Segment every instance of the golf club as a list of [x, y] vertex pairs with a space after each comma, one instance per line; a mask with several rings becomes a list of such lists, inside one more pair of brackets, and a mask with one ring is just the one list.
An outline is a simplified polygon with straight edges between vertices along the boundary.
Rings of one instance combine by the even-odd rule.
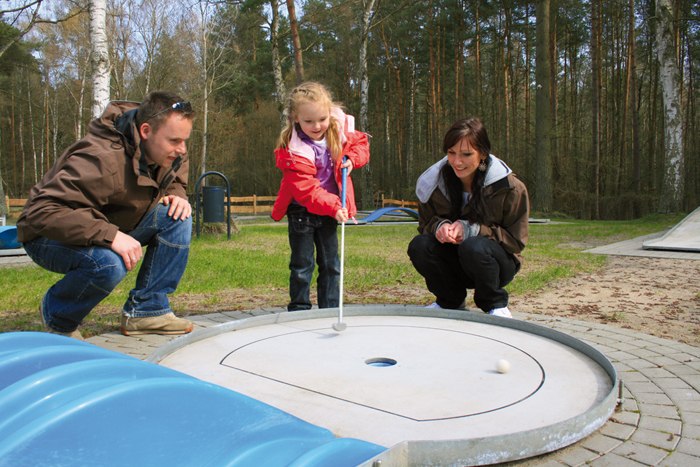
[[[338, 321], [332, 325], [334, 330], [339, 332], [345, 330], [347, 326], [343, 321], [343, 294], [344, 272], [344, 252], [345, 222], [341, 222], [341, 229], [340, 254], [340, 266], [339, 289], [339, 306]], [[343, 167], [341, 173], [342, 171], [341, 204], [342, 208], [346, 208], [346, 184], [348, 171], [347, 167]], [[347, 159], [347, 155], [342, 158], [343, 164]]]

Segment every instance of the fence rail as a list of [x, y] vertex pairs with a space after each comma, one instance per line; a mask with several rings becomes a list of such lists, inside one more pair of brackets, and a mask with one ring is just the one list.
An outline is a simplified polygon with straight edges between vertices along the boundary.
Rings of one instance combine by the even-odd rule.
[[[264, 196], [253, 195], [249, 196], [233, 196], [228, 198], [228, 203], [230, 203], [232, 212], [257, 215], [258, 214], [267, 214], [271, 213], [276, 196]], [[418, 202], [391, 198], [385, 198], [382, 194], [381, 201], [382, 207], [392, 206], [418, 208]], [[8, 210], [21, 210], [24, 206], [27, 200], [18, 198], [10, 198], [6, 196], [5, 199]]]
[[418, 201], [411, 201], [399, 199], [385, 198], [383, 194], [381, 198], [382, 207], [393, 206], [403, 207], [416, 208], [418, 207]]
[[6, 196], [5, 199], [5, 205], [7, 206], [8, 210], [12, 210], [13, 208], [21, 210], [24, 206], [27, 200], [27, 199], [10, 198]]
[[231, 211], [236, 214], [241, 213], [252, 213], [253, 215], [262, 214], [267, 214], [272, 212], [272, 207], [277, 196], [263, 196], [251, 195], [253, 196], [230, 197], [227, 199], [231, 207]]

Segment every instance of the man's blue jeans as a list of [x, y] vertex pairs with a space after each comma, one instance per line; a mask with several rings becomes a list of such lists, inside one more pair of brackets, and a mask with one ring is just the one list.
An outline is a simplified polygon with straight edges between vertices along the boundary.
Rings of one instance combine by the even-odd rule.
[[[73, 332], [93, 308], [112, 292], [128, 272], [122, 258], [109, 248], [93, 246], [84, 248], [40, 237], [22, 245], [32, 260], [47, 270], [66, 275], [48, 290], [41, 303], [46, 324], [51, 328], [61, 332]], [[135, 286], [130, 292], [122, 311], [130, 317], [147, 317], [163, 315], [171, 311], [167, 295], [174, 292], [186, 268], [192, 229], [191, 217], [184, 220], [174, 220], [167, 215], [168, 207], [158, 203], [156, 208], [147, 213], [135, 229], [128, 233], [147, 248], [139, 270]]]
[[312, 305], [310, 299], [310, 287], [314, 270], [314, 248], [316, 251], [316, 261], [318, 265], [317, 292], [318, 291], [318, 308], [331, 308], [339, 306], [339, 287], [340, 265], [338, 254], [337, 222], [333, 217], [315, 215], [310, 213], [304, 208], [298, 205], [291, 205], [287, 210], [289, 243], [291, 248], [290, 271], [290, 302], [287, 308], [290, 311], [306, 310], [311, 309]]

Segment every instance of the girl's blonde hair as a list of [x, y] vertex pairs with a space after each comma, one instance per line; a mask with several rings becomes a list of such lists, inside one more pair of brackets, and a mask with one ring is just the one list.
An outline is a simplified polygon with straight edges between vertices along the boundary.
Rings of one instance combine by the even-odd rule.
[[288, 95], [285, 106], [284, 113], [286, 117], [286, 124], [278, 139], [277, 148], [286, 148], [290, 142], [299, 107], [303, 104], [308, 103], [315, 103], [323, 106], [327, 106], [329, 113], [329, 126], [326, 132], [326, 136], [327, 146], [330, 151], [332, 159], [337, 162], [341, 157], [342, 153], [341, 130], [339, 122], [332, 115], [330, 110], [334, 107], [340, 107], [340, 104], [334, 102], [331, 93], [326, 87], [319, 83], [315, 82], [304, 82], [293, 89]]

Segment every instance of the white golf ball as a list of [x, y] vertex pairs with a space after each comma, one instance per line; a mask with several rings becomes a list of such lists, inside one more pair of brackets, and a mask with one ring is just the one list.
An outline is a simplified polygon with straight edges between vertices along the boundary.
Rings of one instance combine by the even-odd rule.
[[507, 360], [503, 359], [499, 359], [497, 363], [496, 368], [498, 372], [499, 373], [504, 374], [509, 372], [510, 368], [510, 364]]

